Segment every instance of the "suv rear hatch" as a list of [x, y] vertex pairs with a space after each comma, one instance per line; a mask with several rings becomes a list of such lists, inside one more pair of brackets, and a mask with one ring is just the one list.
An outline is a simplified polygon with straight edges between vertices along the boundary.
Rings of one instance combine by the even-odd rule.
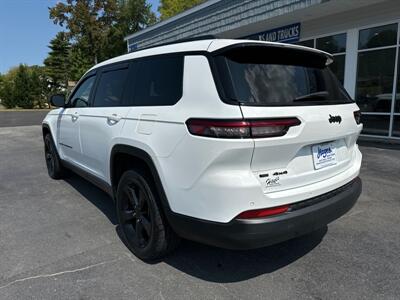
[[214, 67], [221, 98], [229, 104], [240, 104], [244, 120], [300, 120], [299, 124], [293, 122], [286, 126], [276, 127], [280, 131], [268, 138], [254, 138], [255, 147], [250, 167], [261, 183], [264, 193], [274, 192], [303, 186], [321, 181], [334, 176], [350, 168], [355, 158], [355, 147], [360, 128], [354, 114], [358, 109], [331, 71], [328, 66], [332, 59], [329, 54], [301, 47], [285, 46], [275, 44], [241, 43], [215, 52]]

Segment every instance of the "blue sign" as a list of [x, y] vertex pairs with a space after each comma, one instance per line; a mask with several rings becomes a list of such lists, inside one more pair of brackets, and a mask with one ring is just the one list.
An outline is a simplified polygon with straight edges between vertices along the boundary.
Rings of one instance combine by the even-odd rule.
[[132, 52], [137, 50], [138, 49], [137, 44], [129, 44], [129, 46], [128, 50], [129, 48], [128, 52]]
[[262, 32], [252, 35], [247, 37], [247, 39], [251, 39], [256, 40], [274, 42], [284, 42], [288, 43], [295, 42], [299, 41], [301, 32], [301, 24], [299, 23], [289, 25], [285, 26]]

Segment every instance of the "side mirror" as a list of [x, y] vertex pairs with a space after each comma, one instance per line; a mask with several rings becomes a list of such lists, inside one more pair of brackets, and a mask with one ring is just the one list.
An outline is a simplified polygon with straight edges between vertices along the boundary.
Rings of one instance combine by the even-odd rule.
[[65, 95], [61, 94], [55, 94], [57, 95], [52, 95], [50, 98], [50, 103], [52, 106], [59, 107], [65, 107], [65, 99], [66, 101]]

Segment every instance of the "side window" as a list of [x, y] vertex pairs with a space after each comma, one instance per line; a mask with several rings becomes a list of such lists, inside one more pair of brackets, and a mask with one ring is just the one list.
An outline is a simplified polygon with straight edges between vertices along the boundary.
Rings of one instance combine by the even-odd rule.
[[134, 96], [134, 105], [139, 106], [163, 106], [176, 104], [182, 96], [183, 74], [184, 59], [183, 56], [177, 56], [175, 57], [162, 57], [151, 59], [147, 59], [140, 62], [138, 73], [139, 75], [136, 81]]
[[91, 90], [95, 81], [96, 76], [93, 76], [86, 78], [83, 83], [79, 85], [79, 86], [72, 96], [70, 103], [72, 107], [85, 107], [89, 106], [89, 98]]
[[123, 94], [124, 88], [128, 73], [128, 69], [126, 67], [125, 69], [121, 69], [106, 71], [102, 73], [98, 84], [94, 99], [93, 107], [106, 107], [123, 106]]

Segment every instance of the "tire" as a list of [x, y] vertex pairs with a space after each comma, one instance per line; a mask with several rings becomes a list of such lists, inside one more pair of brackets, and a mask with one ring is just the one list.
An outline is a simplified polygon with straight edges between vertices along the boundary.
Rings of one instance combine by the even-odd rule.
[[118, 222], [119, 222], [121, 235], [124, 242], [131, 252], [144, 261], [150, 261], [162, 258], [176, 248], [179, 242], [179, 238], [170, 227], [158, 204], [158, 194], [152, 182], [148, 176], [139, 170], [129, 170], [122, 175], [118, 185], [116, 202]]
[[45, 135], [44, 140], [44, 147], [46, 164], [49, 176], [53, 179], [60, 179], [65, 177], [66, 171], [64, 167], [63, 167], [56, 148], [53, 141], [52, 137], [50, 133], [49, 133]]

